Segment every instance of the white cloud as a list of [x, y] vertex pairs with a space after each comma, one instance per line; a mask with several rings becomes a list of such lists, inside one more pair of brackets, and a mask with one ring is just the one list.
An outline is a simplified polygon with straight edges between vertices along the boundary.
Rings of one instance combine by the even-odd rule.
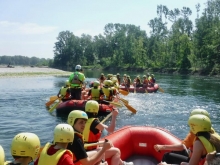
[[0, 21], [0, 33], [5, 34], [27, 34], [25, 35], [32, 34], [44, 34], [49, 33], [54, 31], [59, 28], [52, 26], [41, 26], [37, 24], [33, 23], [24, 23], [14, 22], [4, 21]]

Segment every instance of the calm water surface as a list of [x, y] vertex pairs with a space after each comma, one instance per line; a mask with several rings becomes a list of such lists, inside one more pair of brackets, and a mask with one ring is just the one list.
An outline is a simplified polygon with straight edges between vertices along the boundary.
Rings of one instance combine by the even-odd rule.
[[[184, 138], [188, 131], [187, 121], [188, 119], [189, 113], [192, 109], [199, 108], [206, 109], [211, 114], [211, 118], [213, 125], [217, 132], [220, 132], [220, 97], [219, 93], [220, 89], [220, 79], [205, 77], [184, 76], [164, 75], [155, 75], [158, 84], [164, 89], [165, 93], [158, 92], [151, 94], [147, 94], [131, 93], [127, 96], [120, 96], [130, 101], [129, 104], [133, 106], [139, 112], [135, 115], [131, 114], [125, 107], [119, 109], [119, 114], [117, 118], [117, 123], [116, 130], [126, 125], [143, 125], [163, 127], [180, 138]], [[49, 141], [51, 141], [54, 127], [58, 124], [66, 121], [66, 117], [56, 116], [56, 112], [50, 114], [45, 107], [45, 103], [48, 101], [50, 96], [56, 95], [60, 88], [68, 77], [51, 77], [34, 77], [12, 78], [0, 78], [0, 145], [2, 145], [6, 153], [7, 160], [11, 160], [10, 151], [10, 146], [12, 139], [17, 133], [24, 132], [32, 132], [37, 134], [41, 141], [42, 145]], [[87, 82], [92, 81], [101, 74], [98, 70], [97, 72], [88, 71], [85, 73]], [[128, 74], [134, 77], [138, 73], [130, 72]], [[108, 120], [105, 124], [109, 124]], [[125, 73], [121, 73], [122, 76]]]

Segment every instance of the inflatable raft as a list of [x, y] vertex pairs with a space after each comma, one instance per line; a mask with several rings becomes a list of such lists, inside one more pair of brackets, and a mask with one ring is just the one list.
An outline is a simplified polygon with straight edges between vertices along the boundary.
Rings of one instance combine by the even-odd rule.
[[[169, 145], [173, 144], [177, 144], [181, 143], [181, 140], [175, 136], [170, 133], [166, 130], [162, 128], [155, 127], [141, 126], [126, 126], [103, 138], [103, 139], [107, 139], [111, 141], [115, 147], [119, 148], [121, 152], [121, 159], [127, 161], [131, 161], [136, 165], [155, 165], [162, 161], [162, 157], [165, 151], [157, 152], [153, 148], [155, 144], [165, 144]], [[106, 160], [110, 163], [111, 165], [110, 160]]]
[[[67, 115], [73, 110], [81, 110], [85, 111], [85, 105], [87, 101], [88, 100], [70, 100], [68, 101], [62, 102], [58, 105], [56, 109], [56, 113], [60, 115]], [[100, 115], [100, 116], [109, 114], [111, 111], [112, 113], [112, 111], [114, 107], [112, 105], [100, 104], [99, 105], [99, 111], [98, 115]]]
[[[158, 88], [159, 90], [159, 85], [158, 84], [154, 84], [154, 86], [152, 87], [143, 87], [145, 86], [141, 87], [137, 87], [135, 88], [132, 84], [130, 87], [128, 90], [129, 90], [129, 92], [135, 92], [136, 91], [138, 93], [147, 93], [145, 92], [150, 93], [157, 92]], [[120, 89], [128, 91], [127, 90], [125, 87], [125, 86], [120, 86]]]

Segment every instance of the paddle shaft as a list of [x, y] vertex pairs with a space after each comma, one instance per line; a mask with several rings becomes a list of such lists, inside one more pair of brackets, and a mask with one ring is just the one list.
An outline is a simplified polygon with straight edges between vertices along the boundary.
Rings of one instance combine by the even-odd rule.
[[100, 123], [103, 123], [107, 120], [112, 116], [112, 112], [106, 116]]
[[101, 142], [94, 143], [84, 144], [84, 147], [89, 147], [94, 146], [101, 145], [105, 143], [104, 141], [99, 141]]

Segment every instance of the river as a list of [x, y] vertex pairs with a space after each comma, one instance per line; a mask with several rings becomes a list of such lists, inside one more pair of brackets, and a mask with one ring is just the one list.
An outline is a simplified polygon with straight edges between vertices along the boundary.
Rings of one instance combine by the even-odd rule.
[[[172, 75], [155, 74], [156, 81], [165, 92], [161, 93], [162, 92], [144, 94], [138, 93], [131, 93], [127, 96], [120, 96], [125, 99], [138, 111], [137, 114], [133, 114], [124, 107], [119, 109], [119, 114], [117, 118], [116, 130], [126, 125], [142, 125], [162, 127], [168, 130], [173, 134], [183, 139], [189, 130], [187, 123], [190, 111], [196, 108], [202, 108], [207, 110], [211, 115], [212, 124], [216, 131], [220, 133], [220, 93], [220, 79], [207, 77]], [[54, 111], [51, 115], [45, 107], [45, 103], [48, 101], [50, 96], [56, 95], [60, 88], [68, 77], [58, 77], [48, 76], [46, 77], [42, 77], [0, 78], [0, 145], [2, 145], [5, 151], [7, 160], [11, 160], [10, 151], [10, 146], [12, 139], [17, 133], [24, 132], [31, 132], [35, 133], [39, 136], [42, 145], [52, 140], [54, 127], [58, 124], [66, 121], [66, 117], [58, 117]], [[101, 71], [85, 71], [86, 81], [94, 81], [95, 77], [99, 77]], [[129, 74], [132, 78], [138, 74], [134, 72], [121, 72], [121, 76], [125, 73]], [[105, 122], [108, 126], [109, 121]], [[142, 76], [144, 73], [138, 73]]]

